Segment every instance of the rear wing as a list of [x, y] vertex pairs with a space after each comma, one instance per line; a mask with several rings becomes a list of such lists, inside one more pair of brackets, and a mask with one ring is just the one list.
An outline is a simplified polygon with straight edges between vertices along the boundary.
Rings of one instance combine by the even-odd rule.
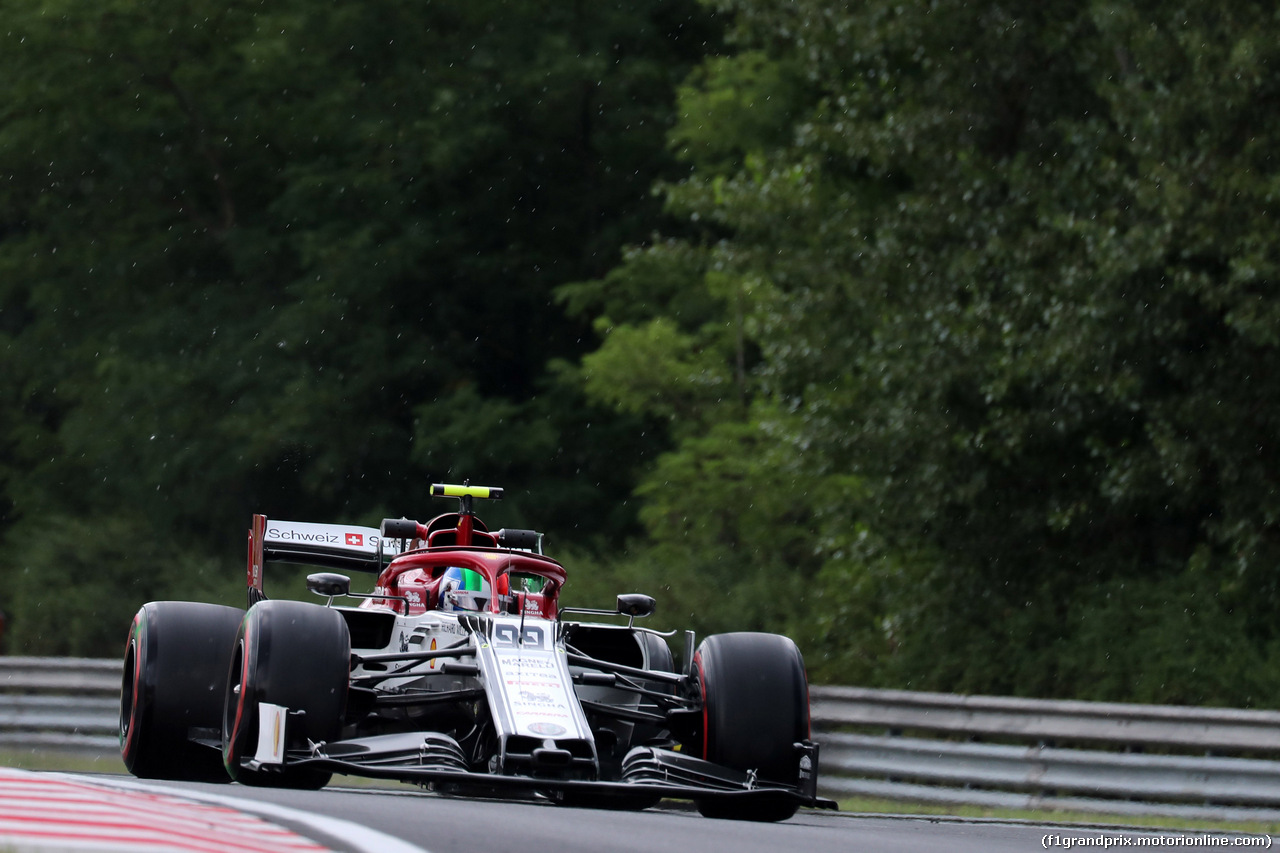
[[352, 525], [268, 520], [265, 515], [254, 514], [249, 532], [247, 581], [251, 599], [263, 593], [263, 566], [268, 562], [292, 563], [343, 570], [379, 573], [389, 560], [400, 552], [402, 540], [383, 538], [379, 529]]

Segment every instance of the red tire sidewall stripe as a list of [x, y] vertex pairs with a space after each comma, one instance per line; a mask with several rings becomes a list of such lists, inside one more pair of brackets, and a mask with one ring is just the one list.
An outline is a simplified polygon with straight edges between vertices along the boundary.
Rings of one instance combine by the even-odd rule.
[[233, 762], [238, 765], [243, 750], [240, 746], [242, 735], [242, 727], [245, 721], [250, 679], [250, 638], [252, 631], [252, 623], [248, 613], [246, 613], [243, 630], [243, 636], [239, 644], [239, 652], [241, 656], [240, 690], [237, 699], [235, 718], [224, 748], [224, 763], [234, 776]]
[[700, 689], [702, 700], [702, 748], [701, 757], [705, 760], [711, 760], [708, 753], [709, 741], [709, 716], [706, 686], [706, 681], [703, 664], [703, 657], [701, 653], [696, 653], [694, 663], [698, 672]]
[[140, 726], [142, 711], [142, 691], [143, 681], [142, 676], [146, 661], [142, 659], [142, 650], [145, 646], [146, 623], [142, 609], [135, 616], [125, 653], [132, 656], [134, 669], [131, 701], [128, 711], [128, 734], [122, 737], [121, 749], [122, 757], [127, 757], [137, 749], [137, 733]]

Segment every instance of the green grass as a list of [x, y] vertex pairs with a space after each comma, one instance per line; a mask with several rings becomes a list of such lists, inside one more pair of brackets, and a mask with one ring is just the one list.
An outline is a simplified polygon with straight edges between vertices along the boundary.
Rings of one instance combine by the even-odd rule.
[[127, 773], [125, 767], [118, 753], [113, 751], [104, 753], [88, 753], [42, 749], [23, 749], [7, 747], [0, 749], [0, 766], [24, 769], [69, 772], [120, 774]]

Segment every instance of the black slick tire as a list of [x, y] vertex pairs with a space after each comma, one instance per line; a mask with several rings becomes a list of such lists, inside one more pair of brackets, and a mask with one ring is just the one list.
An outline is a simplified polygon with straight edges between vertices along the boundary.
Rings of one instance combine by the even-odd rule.
[[192, 735], [203, 736], [216, 744], [222, 715], [228, 664], [244, 611], [237, 608], [196, 602], [162, 601], [144, 604], [134, 617], [126, 645], [121, 693], [119, 733], [122, 759], [129, 772], [141, 778], [193, 781], [230, 782], [217, 749], [191, 741]]
[[286, 724], [286, 749], [304, 748], [308, 742], [333, 741], [340, 734], [349, 683], [350, 659], [350, 635], [345, 621], [338, 611], [298, 601], [272, 600], [257, 603], [247, 612], [235, 640], [230, 657], [222, 719], [222, 758], [228, 774], [242, 784], [264, 787], [320, 789], [330, 781], [331, 772], [307, 768], [267, 767], [256, 769], [245, 768], [243, 760], [254, 755], [257, 748], [259, 703], [266, 702], [288, 708], [292, 712]]
[[[693, 662], [703, 700], [701, 742], [693, 750], [706, 760], [743, 772], [755, 772], [759, 781], [797, 785], [800, 759], [794, 744], [809, 738], [809, 712], [807, 679], [801, 653], [790, 638], [772, 634], [743, 632], [709, 636], [700, 644]], [[703, 816], [758, 821], [779, 821], [791, 817], [799, 806], [792, 800], [744, 803], [710, 799], [697, 801], [698, 809]]]

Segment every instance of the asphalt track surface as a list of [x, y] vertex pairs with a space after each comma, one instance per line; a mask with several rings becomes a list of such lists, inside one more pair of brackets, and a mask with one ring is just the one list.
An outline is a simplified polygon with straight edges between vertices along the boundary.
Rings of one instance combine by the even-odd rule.
[[[397, 849], [394, 853], [486, 853], [490, 851], [520, 851], [524, 853], [709, 853], [714, 850], [735, 853], [1024, 853], [1035, 850], [1067, 848], [1051, 838], [1111, 838], [1110, 848], [1122, 849], [1125, 839], [1152, 835], [1160, 831], [1034, 825], [1020, 822], [979, 821], [945, 818], [907, 818], [804, 811], [786, 822], [770, 824], [708, 819], [678, 805], [662, 806], [639, 813], [559, 807], [552, 804], [444, 797], [408, 788], [403, 790], [331, 788], [316, 792], [245, 788], [241, 786], [188, 783], [148, 783], [175, 795], [238, 801], [242, 807], [335, 850], [359, 853]], [[368, 828], [373, 835], [363, 837], [351, 829]], [[1227, 845], [1198, 846], [1198, 849], [1228, 849]]]

